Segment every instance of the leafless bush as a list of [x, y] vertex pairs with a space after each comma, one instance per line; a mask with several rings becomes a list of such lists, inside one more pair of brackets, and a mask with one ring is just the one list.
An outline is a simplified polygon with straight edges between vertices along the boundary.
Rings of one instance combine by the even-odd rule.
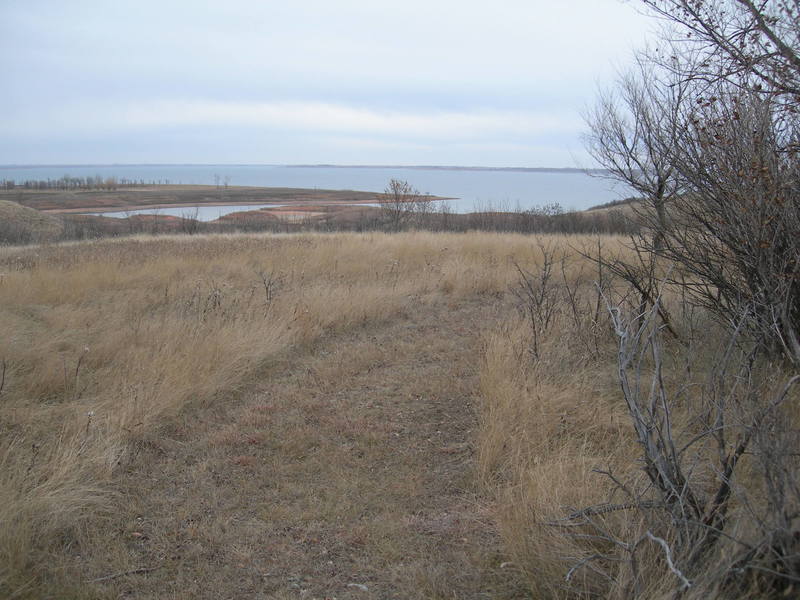
[[194, 207], [194, 209], [188, 211], [184, 211], [181, 216], [180, 225], [181, 232], [191, 235], [198, 233], [200, 228], [199, 213], [199, 207]]
[[705, 98], [690, 116], [680, 149], [675, 155], [675, 164], [693, 191], [675, 204], [675, 217], [680, 223], [665, 239], [664, 256], [678, 263], [683, 271], [692, 276], [687, 290], [694, 299], [729, 322], [747, 306], [751, 315], [747, 326], [774, 351], [781, 350], [796, 364], [800, 364], [800, 246], [796, 243], [800, 229], [800, 164], [795, 153], [782, 149], [800, 140], [800, 121], [783, 121], [771, 100], [722, 89], [719, 97]]
[[[645, 4], [674, 26], [663, 38], [662, 46], [641, 57], [638, 72], [621, 80], [618, 96], [603, 96], [588, 121], [593, 132], [587, 138], [590, 151], [617, 178], [641, 190], [654, 210], [640, 215], [649, 235], [641, 236], [638, 246], [646, 253], [662, 256], [676, 265], [674, 281], [690, 299], [731, 325], [745, 309], [750, 316], [744, 328], [770, 351], [800, 364], [800, 251], [796, 242], [800, 227], [800, 115], [797, 98], [800, 69], [800, 4], [796, 1], [711, 0], [700, 2], [685, 0], [643, 0]], [[629, 282], [647, 291], [652, 281], [649, 271], [634, 273], [640, 265], [628, 268]]]
[[[794, 0], [642, 0], [643, 4], [668, 22], [676, 30], [670, 31], [671, 39], [680, 41], [680, 48], [688, 52], [678, 52], [680, 60], [675, 61], [676, 53], [670, 52], [665, 54], [668, 64], [684, 78], [710, 82], [726, 79], [737, 79], [746, 74], [746, 87], [782, 96], [790, 103], [795, 103], [800, 90], [800, 2]], [[694, 60], [686, 61], [688, 53]]]
[[531, 328], [531, 350], [535, 358], [539, 358], [539, 347], [541, 339], [548, 331], [556, 313], [560, 308], [560, 291], [553, 283], [553, 270], [556, 260], [554, 251], [541, 245], [542, 263], [539, 272], [535, 274], [522, 269], [519, 264], [515, 264], [519, 274], [518, 284], [511, 289], [518, 301], [518, 308], [525, 316], [527, 321]]
[[384, 193], [384, 200], [381, 206], [385, 214], [388, 228], [392, 231], [399, 231], [408, 225], [417, 214], [424, 212], [427, 203], [424, 195], [406, 181], [391, 179]]
[[[689, 355], [674, 361], [665, 345], [657, 301], [644, 315], [637, 313], [640, 305], [608, 306], [618, 340], [618, 371], [622, 395], [639, 449], [640, 472], [616, 473], [608, 467], [596, 470], [611, 482], [612, 494], [608, 503], [573, 509], [563, 518], [549, 525], [583, 546], [584, 554], [575, 557], [564, 578], [571, 592], [590, 593], [585, 579], [575, 575], [586, 570], [624, 597], [647, 598], [662, 594], [703, 598], [711, 595], [737, 597], [769, 593], [790, 594], [800, 579], [800, 536], [798, 532], [800, 485], [796, 448], [798, 431], [795, 422], [798, 375], [789, 377], [763, 358], [760, 346], [746, 343], [740, 326], [731, 333], [707, 371], [697, 347], [682, 347]], [[708, 374], [704, 381], [691, 381], [692, 372]], [[681, 363], [695, 367], [683, 373], [674, 372]], [[743, 314], [739, 324], [744, 324], [750, 316]]]
[[586, 258], [597, 263], [599, 272], [605, 271], [612, 277], [625, 283], [628, 287], [622, 294], [620, 301], [625, 302], [635, 301], [637, 308], [635, 312], [641, 319], [651, 307], [658, 311], [664, 328], [674, 338], [680, 338], [668, 309], [664, 304], [656, 302], [664, 273], [665, 267], [660, 255], [663, 249], [664, 229], [658, 240], [650, 233], [641, 233], [630, 236], [628, 246], [624, 252], [619, 252], [615, 255], [604, 254], [601, 247], [581, 254]]
[[596, 161], [606, 169], [602, 175], [623, 182], [639, 194], [643, 201], [635, 210], [645, 216], [653, 236], [653, 246], [659, 248], [663, 231], [668, 228], [668, 205], [683, 192], [684, 184], [673, 165], [672, 156], [679, 138], [681, 123], [678, 117], [689, 90], [688, 82], [675, 77], [670, 78], [668, 72], [658, 69], [646, 55], [640, 53], [634, 68], [629, 72], [620, 76], [615, 90], [601, 92], [595, 107], [584, 116], [590, 131], [583, 137], [586, 148]]
[[274, 299], [281, 284], [281, 276], [272, 271], [260, 270], [257, 273], [259, 281], [264, 291], [264, 301], [263, 308], [265, 318], [269, 313]]
[[[594, 285], [591, 278], [585, 277], [583, 271], [587, 263], [581, 262], [577, 269], [563, 248], [540, 243], [538, 247], [539, 259], [536, 270], [527, 270], [514, 261], [519, 277], [511, 292], [517, 301], [517, 309], [531, 329], [531, 353], [535, 359], [539, 359], [541, 344], [556, 322], [566, 318], [572, 336], [579, 337], [591, 335], [594, 345], [598, 345], [598, 330], [600, 326], [601, 294], [608, 284], [608, 273], [603, 263], [596, 263], [598, 269], [594, 276]], [[603, 248], [598, 237], [598, 253]]]
[[[772, 353], [782, 353], [796, 364], [800, 364], [800, 249], [796, 242], [800, 227], [800, 169], [795, 152], [784, 150], [800, 139], [798, 120], [787, 119], [771, 100], [743, 93], [728, 85], [719, 85], [716, 95], [696, 96], [693, 105], [682, 109], [676, 141], [670, 141], [669, 160], [687, 192], [671, 198], [669, 227], [658, 213], [639, 213], [645, 232], [631, 240], [637, 261], [605, 259], [607, 268], [627, 281], [639, 293], [642, 309], [653, 305], [654, 282], [664, 275], [657, 265], [674, 265], [671, 279], [693, 303], [702, 306], [730, 326], [747, 306], [746, 330]], [[673, 334], [670, 318], [661, 305], [661, 317]]]

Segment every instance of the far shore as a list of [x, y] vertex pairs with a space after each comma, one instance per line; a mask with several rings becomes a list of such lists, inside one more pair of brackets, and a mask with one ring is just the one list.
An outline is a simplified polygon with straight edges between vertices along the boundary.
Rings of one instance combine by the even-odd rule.
[[[153, 204], [131, 205], [126, 204], [123, 209], [111, 207], [92, 211], [92, 214], [99, 214], [141, 210], [178, 208], [209, 207], [221, 207], [233, 205], [240, 206], [260, 206], [273, 203], [272, 201], [243, 201], [234, 200], [230, 201], [224, 201], [188, 203], [189, 202]], [[374, 200], [354, 200], [350, 201], [340, 200], [321, 200], [315, 201], [314, 205], [337, 206], [344, 206], [361, 205], [377, 203], [385, 203], [385, 200], [376, 199]], [[86, 214], [87, 210], [83, 208], [71, 208], [69, 209], [44, 209], [40, 212], [54, 214]], [[291, 203], [295, 205], [293, 210], [300, 210], [307, 205], [304, 201], [280, 200], [281, 204]], [[430, 201], [439, 200], [439, 198], [431, 198]], [[284, 208], [276, 206], [274, 208]]]
[[[267, 204], [292, 204], [295, 210], [307, 205], [335, 207], [381, 203], [387, 203], [387, 198], [383, 193], [352, 190], [328, 190], [322, 189], [237, 186], [165, 185], [150, 185], [139, 187], [133, 186], [107, 190], [63, 190], [51, 189], [39, 190], [18, 188], [0, 191], [0, 199], [10, 200], [49, 214], [91, 214], [167, 208], [228, 206], [232, 205], [253, 206]], [[450, 199], [436, 196], [421, 196], [422, 201], [434, 201]]]

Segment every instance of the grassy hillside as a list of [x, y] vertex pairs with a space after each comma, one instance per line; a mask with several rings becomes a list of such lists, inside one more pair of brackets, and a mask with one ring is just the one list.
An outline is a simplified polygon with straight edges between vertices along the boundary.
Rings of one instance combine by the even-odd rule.
[[[323, 339], [386, 324], [461, 307], [475, 299], [498, 308], [517, 272], [513, 262], [535, 263], [538, 249], [524, 236], [407, 234], [397, 235], [337, 235], [178, 237], [141, 238], [0, 251], [4, 282], [0, 289], [0, 357], [6, 362], [0, 417], [3, 427], [0, 519], [4, 524], [0, 541], [3, 589], [39, 589], [78, 577], [100, 577], [104, 569], [123, 571], [136, 566], [129, 552], [108, 542], [110, 514], [133, 510], [136, 497], [120, 496], [145, 447], [162, 444], [190, 406], [192, 411], [218, 409], [265, 377], [265, 369], [283, 357], [311, 353]], [[468, 335], [486, 328], [463, 313], [463, 321], [453, 325]], [[68, 556], [76, 545], [87, 548], [78, 564]], [[316, 383], [321, 387], [341, 376], [333, 370]], [[120, 562], [102, 567], [110, 556]]]
[[[609, 323], [606, 300], [622, 306], [632, 297], [625, 285], [582, 255], [593, 252], [631, 259], [621, 237], [406, 233], [141, 237], [0, 250], [0, 465], [0, 591], [3, 596], [96, 598], [139, 597], [397, 597], [420, 598], [624, 597], [630, 585], [653, 597], [671, 597], [675, 580], [657, 543], [642, 542], [647, 533], [673, 544], [668, 522], [647, 520], [659, 514], [643, 475], [640, 448], [620, 388], [618, 329]], [[705, 460], [714, 447], [697, 448], [696, 401], [710, 377], [718, 346], [718, 327], [701, 312], [689, 312], [679, 295], [663, 290], [678, 339], [663, 339], [663, 390], [679, 399], [671, 416], [695, 461]], [[750, 540], [749, 515], [770, 498], [757, 485], [756, 492], [730, 504], [731, 534]], [[686, 482], [713, 491], [714, 470], [698, 466]], [[693, 571], [691, 597], [724, 597], [730, 593], [705, 587]], [[756, 455], [744, 455], [742, 486], [759, 473]], [[736, 547], [723, 544], [705, 563], [708, 573]], [[781, 382], [785, 371], [773, 364], [767, 381]], [[795, 389], [784, 422], [797, 419]], [[626, 535], [638, 540], [632, 569]], [[631, 512], [628, 489], [647, 510]], [[653, 359], [641, 359], [641, 373], [650, 374]], [[764, 589], [754, 579], [751, 596]]]
[[14, 244], [34, 243], [58, 239], [63, 230], [63, 224], [58, 218], [21, 205], [11, 201], [0, 199], [0, 245], [9, 243]]

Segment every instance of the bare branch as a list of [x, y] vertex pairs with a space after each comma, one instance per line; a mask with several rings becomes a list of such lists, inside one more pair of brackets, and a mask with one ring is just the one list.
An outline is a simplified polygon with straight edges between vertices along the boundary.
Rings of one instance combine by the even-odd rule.
[[672, 551], [666, 541], [661, 538], [654, 535], [648, 530], [645, 535], [649, 539], [662, 547], [668, 567], [678, 578], [681, 582], [681, 591], [689, 588], [693, 585], [674, 564], [672, 555]]

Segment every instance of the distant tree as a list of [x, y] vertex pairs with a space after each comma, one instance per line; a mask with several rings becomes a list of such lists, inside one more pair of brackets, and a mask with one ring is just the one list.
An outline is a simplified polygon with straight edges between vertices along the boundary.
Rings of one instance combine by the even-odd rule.
[[384, 196], [381, 206], [386, 217], [387, 225], [391, 231], [399, 231], [408, 225], [415, 215], [424, 212], [428, 199], [406, 181], [391, 179], [384, 191]]
[[200, 225], [199, 218], [199, 207], [196, 206], [192, 209], [183, 212], [181, 216], [180, 226], [182, 231], [190, 235], [194, 235], [198, 232]]

